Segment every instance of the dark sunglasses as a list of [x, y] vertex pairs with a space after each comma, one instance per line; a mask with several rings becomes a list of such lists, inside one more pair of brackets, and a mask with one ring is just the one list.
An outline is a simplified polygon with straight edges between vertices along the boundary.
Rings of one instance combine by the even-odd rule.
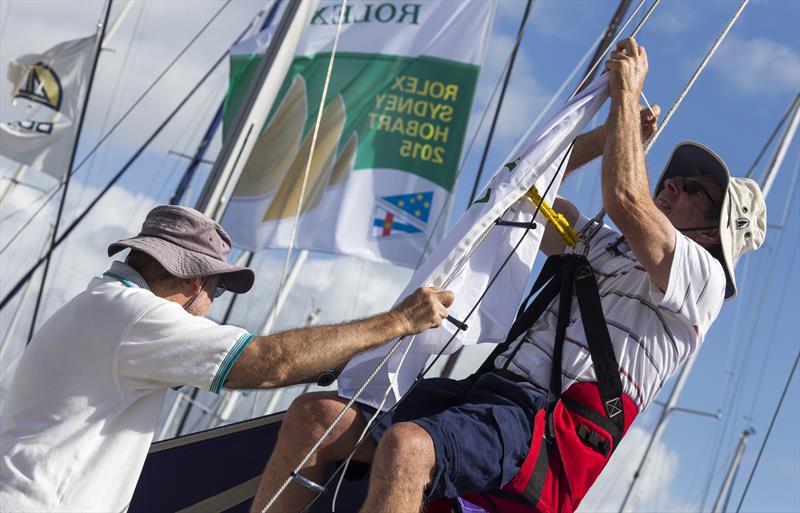
[[[227, 290], [220, 280], [214, 290], [212, 299], [216, 299], [223, 295]], [[210, 278], [211, 277], [206, 277], [203, 282], [201, 288], [204, 290]]]
[[227, 290], [224, 285], [221, 283], [216, 286], [214, 291], [213, 298], [216, 299], [223, 295], [226, 291]]
[[720, 206], [698, 180], [691, 178], [682, 178], [682, 190], [690, 194], [700, 194], [704, 195], [715, 212], [719, 210]]

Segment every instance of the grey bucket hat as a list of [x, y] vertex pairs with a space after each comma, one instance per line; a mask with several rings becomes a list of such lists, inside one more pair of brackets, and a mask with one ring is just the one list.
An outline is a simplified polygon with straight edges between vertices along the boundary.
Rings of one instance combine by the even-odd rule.
[[727, 279], [725, 299], [733, 299], [736, 295], [736, 285], [734, 272], [735, 264], [739, 257], [760, 247], [766, 237], [766, 206], [761, 189], [752, 179], [731, 177], [726, 165], [713, 151], [698, 143], [689, 141], [677, 144], [655, 188], [654, 197], [658, 195], [664, 187], [664, 181], [670, 178], [709, 175], [717, 179], [723, 187], [724, 193], [721, 206], [719, 225], [721, 252], [715, 256], [721, 261]]
[[136, 249], [153, 257], [171, 274], [180, 278], [204, 277], [214, 275], [220, 275], [220, 282], [226, 289], [236, 293], [243, 293], [248, 291], [254, 283], [254, 273], [250, 268], [233, 266], [226, 261], [231, 249], [231, 239], [220, 225], [199, 211], [187, 207], [167, 205], [155, 207], [147, 215], [140, 232], [137, 236], [111, 243], [108, 248], [108, 257], [128, 248]]

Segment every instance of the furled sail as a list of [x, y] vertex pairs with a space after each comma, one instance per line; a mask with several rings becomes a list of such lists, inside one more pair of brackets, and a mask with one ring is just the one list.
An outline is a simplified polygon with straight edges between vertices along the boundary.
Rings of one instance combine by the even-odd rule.
[[[497, 219], [527, 223], [532, 220], [536, 205], [524, 194], [534, 185], [551, 204], [560, 186], [564, 166], [559, 170], [559, 165], [567, 156], [571, 143], [598, 111], [607, 97], [607, 79], [602, 75], [571, 100], [539, 130], [530, 129], [452, 230], [417, 271], [400, 299], [421, 285], [442, 287], [455, 291], [456, 301], [450, 309], [451, 316], [460, 321], [466, 321], [468, 328], [457, 333], [458, 328], [447, 321], [440, 327], [406, 339], [361, 395], [358, 401], [378, 407], [388, 387], [393, 388], [383, 408], [388, 408], [404, 394], [431, 355], [440, 351], [451, 337], [455, 337], [444, 352], [451, 353], [463, 345], [504, 340], [514, 318], [544, 232], [545, 220], [537, 216], [537, 228], [529, 232], [501, 271], [501, 266], [523, 235], [523, 228], [497, 225]], [[339, 394], [351, 398], [394, 344], [393, 340], [382, 347], [362, 354], [351, 360], [339, 378]], [[481, 297], [492, 278], [500, 272], [485, 296]], [[467, 316], [477, 303], [474, 314]]]

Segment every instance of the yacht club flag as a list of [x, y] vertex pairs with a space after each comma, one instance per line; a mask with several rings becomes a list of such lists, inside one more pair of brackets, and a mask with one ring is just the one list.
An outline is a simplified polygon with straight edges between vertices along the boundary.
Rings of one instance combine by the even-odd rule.
[[11, 61], [8, 72], [8, 78], [12, 84], [12, 101], [10, 107], [1, 109], [5, 113], [10, 113], [12, 119], [0, 122], [0, 155], [44, 172], [61, 181], [64, 176], [77, 129], [77, 121], [85, 97], [92, 65], [92, 57], [96, 39], [94, 35], [89, 37], [63, 42], [40, 54], [27, 54]]
[[[296, 248], [347, 254], [414, 268], [419, 262], [454, 186], [479, 70], [489, 36], [495, 3], [478, 0], [466, 2], [439, 1], [411, 2], [396, 0], [377, 3], [363, 0], [349, 1], [342, 12], [339, 0], [321, 0], [309, 24], [266, 125], [259, 136], [221, 222], [236, 243], [249, 250], [288, 247], [293, 222], [298, 221]], [[261, 34], [231, 49], [231, 78], [224, 119], [230, 124], [268, 40], [268, 34]], [[343, 20], [316, 146], [299, 213], [298, 203], [338, 21], [341, 13]]]
[[[570, 101], [539, 130], [530, 129], [451, 231], [419, 268], [399, 298], [403, 298], [419, 286], [437, 286], [455, 291], [455, 301], [449, 310], [450, 315], [460, 321], [466, 320], [467, 330], [456, 333], [456, 328], [446, 320], [442, 326], [406, 339], [359, 397], [360, 402], [379, 407], [386, 392], [391, 387], [383, 409], [391, 407], [409, 388], [432, 354], [438, 353], [455, 333], [457, 335], [444, 352], [449, 355], [463, 345], [487, 342], [496, 343], [504, 341], [514, 319], [537, 253], [546, 222], [540, 214], [536, 219], [537, 228], [529, 232], [501, 272], [501, 266], [523, 235], [523, 228], [495, 224], [498, 219], [527, 223], [532, 220], [536, 205], [524, 194], [534, 185], [551, 205], [563, 178], [563, 167], [559, 172], [559, 164], [566, 159], [571, 143], [594, 116], [607, 98], [607, 77], [602, 75]], [[338, 379], [339, 395], [349, 398], [362, 386], [396, 341], [391, 341], [382, 347], [360, 354], [350, 361]], [[481, 296], [495, 275], [497, 279], [482, 300]], [[476, 303], [476, 311], [467, 320], [467, 315]]]

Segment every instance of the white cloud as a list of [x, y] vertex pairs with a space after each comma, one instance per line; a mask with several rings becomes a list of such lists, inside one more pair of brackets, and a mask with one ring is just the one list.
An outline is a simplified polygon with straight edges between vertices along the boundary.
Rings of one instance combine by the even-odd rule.
[[675, 34], [685, 32], [694, 26], [695, 22], [698, 18], [698, 11], [695, 6], [688, 2], [664, 2], [654, 14], [652, 21], [648, 23], [648, 28], [660, 32], [671, 34]]
[[749, 39], [730, 35], [719, 49], [718, 54], [709, 62], [709, 67], [717, 72], [737, 92], [747, 94], [776, 94], [786, 92], [793, 92], [800, 88], [800, 57], [797, 50], [770, 39], [759, 37]]
[[[510, 146], [523, 136], [533, 120], [549, 98], [549, 93], [535, 77], [533, 61], [527, 54], [524, 48], [519, 48], [511, 79], [504, 99], [502, 111], [495, 131], [493, 144]], [[467, 133], [468, 138], [473, 135], [475, 128], [487, 109], [480, 132], [475, 140], [475, 147], [480, 148], [488, 133], [500, 93], [503, 70], [514, 44], [514, 37], [507, 35], [495, 35], [490, 42], [480, 80]], [[478, 150], [474, 148], [473, 153]]]
[[[607, 466], [585, 497], [577, 511], [586, 513], [617, 512], [632, 480], [632, 476], [639, 463], [652, 434], [639, 426], [631, 427]], [[657, 441], [652, 448], [643, 472], [639, 478], [625, 511], [659, 511], [682, 512], [699, 511], [699, 505], [686, 502], [684, 497], [676, 496], [670, 493], [672, 483], [679, 469], [679, 460], [677, 452], [671, 449], [663, 441]]]

